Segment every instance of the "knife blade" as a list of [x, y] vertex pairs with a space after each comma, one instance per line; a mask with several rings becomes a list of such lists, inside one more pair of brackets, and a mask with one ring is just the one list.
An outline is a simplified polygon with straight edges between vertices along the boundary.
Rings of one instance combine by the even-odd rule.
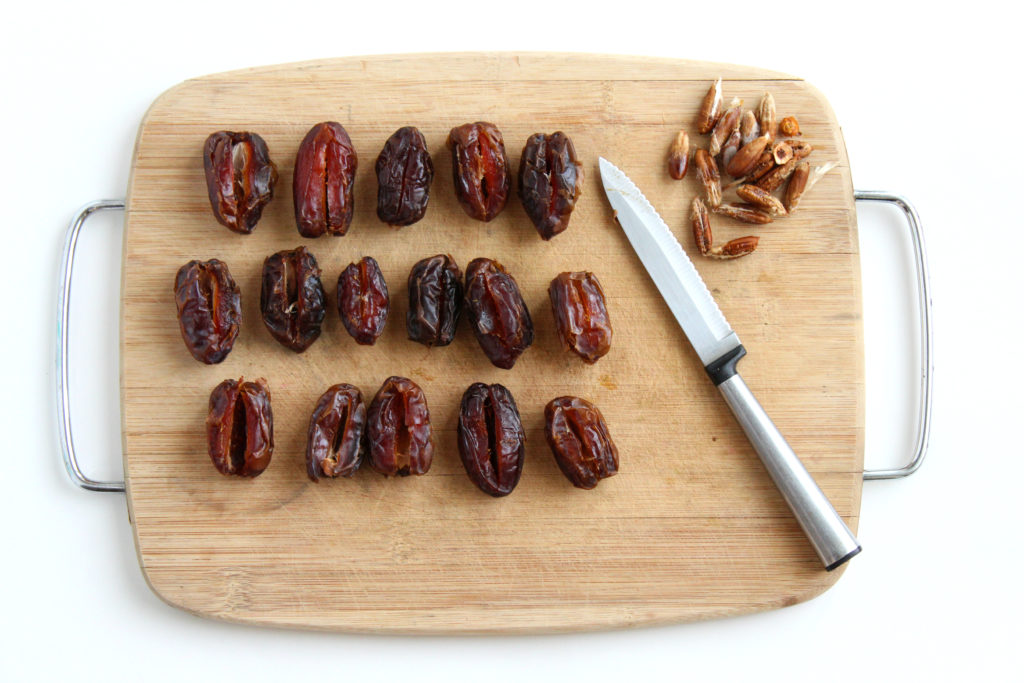
[[661, 217], [639, 189], [623, 172], [604, 158], [599, 159], [602, 182], [616, 219], [699, 357], [710, 379], [716, 384], [826, 569], [830, 571], [840, 566], [861, 551], [861, 546], [737, 372], [736, 364], [746, 353], [693, 264]]

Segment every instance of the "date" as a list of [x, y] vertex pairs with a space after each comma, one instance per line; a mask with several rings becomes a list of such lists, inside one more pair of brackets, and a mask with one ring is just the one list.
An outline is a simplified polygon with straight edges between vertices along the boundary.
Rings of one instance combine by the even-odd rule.
[[307, 476], [315, 483], [322, 477], [351, 477], [362, 464], [367, 413], [360, 390], [350, 384], [340, 383], [332, 386], [320, 397], [310, 419], [306, 453]]
[[420, 387], [408, 378], [393, 376], [386, 380], [375, 396], [368, 410], [367, 430], [369, 446], [369, 464], [376, 471], [386, 476], [424, 475], [432, 465], [433, 445], [429, 411], [426, 399]]
[[464, 300], [464, 294], [461, 270], [450, 255], [440, 254], [420, 260], [414, 265], [408, 278], [409, 304], [406, 318], [408, 338], [429, 347], [449, 345], [453, 341]]
[[714, 158], [706, 150], [698, 148], [694, 156], [694, 164], [698, 180], [703, 187], [708, 204], [713, 207], [720, 205], [722, 200], [722, 192], [720, 172]]
[[341, 236], [346, 234], [350, 226], [354, 210], [353, 188], [357, 162], [357, 154], [345, 129], [337, 122], [329, 121], [316, 124], [308, 132], [300, 145], [296, 158], [293, 182], [293, 192], [295, 215], [298, 232], [305, 238], [316, 238], [326, 234]]
[[348, 333], [361, 345], [373, 345], [382, 333], [389, 314], [389, 296], [387, 286], [378, 264], [373, 258], [366, 256], [356, 263], [351, 263], [339, 276], [337, 287], [337, 302], [339, 314]]
[[470, 263], [466, 273], [466, 304], [477, 340], [487, 356], [496, 367], [507, 369], [512, 368], [521, 354], [533, 343], [534, 331], [531, 316], [515, 280], [498, 261], [486, 258], [477, 258]]
[[496, 217], [505, 208], [510, 190], [510, 168], [501, 133], [495, 125], [484, 121], [462, 125], [451, 130], [447, 142], [452, 158], [452, 166], [456, 197], [467, 214], [472, 218], [486, 222]]
[[615, 475], [618, 470], [618, 451], [611, 438], [603, 416], [595, 405], [584, 399], [571, 396], [563, 396], [552, 400], [545, 408], [545, 435], [559, 468], [574, 486], [583, 489], [594, 489], [601, 479]]
[[265, 260], [262, 273], [262, 284], [260, 305], [263, 322], [273, 337], [284, 346], [298, 353], [305, 351], [320, 335], [322, 322], [325, 316], [325, 294], [320, 277], [320, 270], [314, 256], [303, 246], [294, 250], [278, 252]]
[[686, 130], [680, 130], [670, 146], [668, 160], [669, 174], [673, 179], [680, 180], [685, 177], [689, 165], [690, 145], [690, 140]]
[[563, 346], [582, 358], [587, 364], [592, 364], [609, 352], [612, 339], [612, 328], [606, 305], [604, 293], [599, 281], [592, 272], [563, 272], [551, 281], [548, 291], [558, 334]]
[[240, 291], [224, 262], [214, 259], [204, 262], [194, 260], [184, 265], [178, 270], [175, 281], [175, 298], [179, 323], [182, 337], [189, 352], [196, 360], [208, 364], [220, 363], [230, 352], [238, 334], [241, 321], [241, 306]]
[[270, 463], [274, 448], [273, 420], [269, 390], [264, 379], [258, 379], [253, 382], [240, 380], [226, 379], [214, 388], [210, 396], [206, 424], [209, 455], [216, 469], [223, 474], [247, 477], [255, 477], [262, 473]]
[[398, 130], [389, 137], [377, 159], [375, 169], [378, 181], [377, 214], [379, 219], [390, 226], [399, 228], [415, 223], [424, 217], [428, 205], [430, 188], [434, 175], [434, 166], [423, 135], [416, 127], [406, 126]]
[[218, 131], [207, 137], [204, 146], [204, 168], [209, 198], [214, 215], [221, 224], [238, 233], [248, 234], [253, 231], [262, 214], [264, 207], [271, 201], [278, 176], [276, 165], [271, 161], [266, 143], [258, 134], [247, 132]]
[[584, 172], [571, 139], [559, 130], [551, 135], [538, 133], [530, 136], [523, 149], [518, 174], [518, 194], [525, 210], [543, 240], [548, 240], [567, 229], [571, 214], [582, 191]]
[[507, 496], [516, 487], [521, 476], [525, 454], [525, 433], [515, 401], [507, 388], [500, 384], [473, 383], [464, 393], [461, 402], [458, 426], [458, 447], [461, 459], [469, 477], [483, 492], [495, 497]]

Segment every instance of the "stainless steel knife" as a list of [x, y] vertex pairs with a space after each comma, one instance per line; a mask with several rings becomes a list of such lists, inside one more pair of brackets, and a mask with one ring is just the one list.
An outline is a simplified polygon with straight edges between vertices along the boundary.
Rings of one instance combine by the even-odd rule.
[[603, 185], [618, 222], [704, 365], [706, 372], [719, 389], [827, 570], [833, 570], [861, 551], [860, 545], [737, 372], [736, 363], [747, 353], [724, 317], [694, 266], [663, 220], [633, 182], [619, 169], [602, 157], [599, 162]]

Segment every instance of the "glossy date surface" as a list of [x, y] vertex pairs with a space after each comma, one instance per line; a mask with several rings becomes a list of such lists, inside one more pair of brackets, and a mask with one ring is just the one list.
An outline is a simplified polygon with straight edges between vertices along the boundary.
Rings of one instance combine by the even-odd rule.
[[271, 161], [266, 143], [258, 134], [246, 132], [218, 131], [207, 137], [204, 146], [204, 168], [209, 198], [214, 215], [219, 222], [233, 231], [244, 234], [251, 234], [262, 214], [263, 209], [273, 196], [273, 192], [278, 176], [275, 164]]
[[337, 303], [340, 316], [348, 333], [361, 345], [373, 345], [382, 333], [389, 314], [389, 297], [387, 285], [377, 262], [371, 257], [363, 257], [359, 262], [350, 264], [339, 277], [337, 288]]
[[420, 260], [414, 265], [408, 278], [409, 304], [406, 320], [409, 339], [429, 346], [446, 346], [453, 340], [463, 305], [463, 290], [462, 273], [452, 256], [445, 254], [440, 254]]
[[296, 158], [293, 180], [293, 196], [297, 228], [302, 237], [313, 238], [326, 234], [343, 237], [350, 227], [354, 209], [353, 189], [357, 164], [357, 154], [345, 129], [337, 122], [329, 121], [316, 124], [310, 129], [300, 145]]
[[377, 214], [380, 220], [394, 227], [408, 226], [422, 219], [427, 209], [430, 188], [434, 175], [434, 166], [423, 135], [416, 127], [408, 126], [399, 129], [387, 140], [376, 162], [375, 168], [378, 181]]
[[610, 436], [607, 426], [599, 409], [587, 400], [571, 396], [564, 396], [552, 400], [545, 408], [545, 435], [559, 468], [574, 486], [583, 489], [593, 489], [601, 479], [615, 475], [618, 470], [618, 451]]
[[589, 272], [563, 272], [553, 279], [548, 290], [557, 332], [563, 346], [575, 353], [588, 363], [594, 363], [611, 349], [612, 328], [607, 309], [604, 292], [596, 276]]
[[213, 259], [205, 262], [194, 260], [184, 265], [178, 270], [175, 281], [175, 298], [179, 323], [183, 340], [191, 355], [197, 360], [207, 364], [220, 363], [232, 350], [241, 322], [241, 306], [240, 291], [224, 262]]
[[567, 229], [571, 214], [582, 191], [584, 172], [571, 139], [559, 130], [551, 135], [534, 134], [527, 141], [521, 156], [518, 177], [518, 193], [524, 209], [542, 238], [548, 240]]
[[368, 456], [370, 466], [376, 471], [386, 476], [424, 475], [431, 466], [433, 455], [433, 444], [429, 411], [424, 393], [418, 385], [408, 378], [393, 376], [387, 379], [376, 394], [368, 410], [367, 421]]
[[307, 441], [306, 458], [307, 476], [316, 483], [322, 477], [351, 477], [362, 464], [367, 413], [360, 390], [349, 384], [341, 383], [332, 386], [320, 397], [310, 419]]
[[466, 273], [466, 305], [477, 340], [492, 364], [503, 369], [511, 369], [519, 357], [532, 344], [534, 337], [534, 327], [529, 311], [515, 280], [496, 259], [477, 258], [470, 263]]
[[453, 128], [449, 133], [448, 144], [452, 157], [452, 166], [456, 197], [467, 214], [476, 220], [490, 221], [505, 208], [510, 190], [510, 169], [501, 132], [492, 123], [476, 122]]
[[278, 342], [290, 349], [300, 353], [305, 350], [320, 336], [322, 322], [325, 316], [325, 296], [316, 259], [304, 246], [294, 250], [278, 252], [265, 260], [262, 273], [262, 284], [260, 305], [262, 318], [267, 329]]
[[208, 451], [215, 468], [223, 474], [247, 477], [255, 477], [262, 473], [269, 464], [274, 450], [273, 423], [269, 391], [263, 378], [252, 382], [240, 380], [227, 379], [215, 387], [210, 395], [208, 415], [206, 420]]
[[501, 384], [474, 383], [463, 394], [460, 409], [458, 427], [458, 447], [461, 459], [469, 477], [483, 492], [495, 497], [507, 496], [518, 484], [522, 471], [525, 454], [525, 434], [516, 404], [509, 390]]

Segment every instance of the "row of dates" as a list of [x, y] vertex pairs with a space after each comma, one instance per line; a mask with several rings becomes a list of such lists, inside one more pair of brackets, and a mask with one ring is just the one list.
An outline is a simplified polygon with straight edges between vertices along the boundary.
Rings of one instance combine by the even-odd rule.
[[[319, 399], [310, 418], [305, 459], [307, 475], [314, 483], [325, 477], [351, 477], [365, 460], [373, 470], [387, 476], [423, 475], [434, 461], [429, 408], [423, 390], [410, 379], [393, 375], [384, 382], [367, 409], [359, 389], [349, 384], [332, 385]], [[504, 385], [473, 383], [462, 396], [458, 425], [458, 451], [468, 476], [480, 490], [494, 497], [509, 495], [519, 482], [525, 457], [525, 434], [514, 397]], [[211, 392], [207, 422], [208, 451], [214, 464], [221, 474], [256, 477], [268, 467], [274, 450], [273, 421], [269, 389], [264, 379], [253, 381], [227, 379]], [[618, 453], [599, 408], [583, 399], [566, 395], [552, 400], [545, 408], [545, 436], [560, 469], [574, 486], [588, 490], [618, 471]]]
[[[338, 122], [321, 122], [312, 127], [300, 145], [294, 166], [293, 195], [296, 225], [302, 237], [313, 238], [326, 234], [341, 236], [347, 234], [354, 212], [353, 190], [358, 158], [348, 133]], [[204, 166], [209, 197], [216, 220], [235, 232], [251, 234], [273, 195], [278, 173], [265, 142], [257, 133], [220, 131], [211, 134], [204, 144]], [[545, 241], [565, 230], [582, 189], [583, 171], [570, 138], [560, 131], [549, 135], [538, 133], [529, 137], [521, 155], [518, 178], [518, 193], [524, 209]], [[452, 128], [446, 143], [451, 151], [454, 186], [457, 200], [470, 217], [489, 222], [506, 207], [511, 184], [511, 171], [501, 131], [491, 123], [475, 122]], [[378, 181], [377, 212], [379, 219], [395, 228], [413, 224], [425, 216], [435, 169], [422, 132], [410, 125], [396, 131], [386, 142], [374, 165]]]
[[[450, 255], [440, 254], [418, 261], [408, 276], [409, 305], [405, 321], [409, 338], [430, 347], [451, 344], [462, 312], [466, 311], [479, 344], [495, 367], [509, 369], [535, 339], [531, 314], [512, 275], [494, 259], [478, 258], [469, 263], [464, 282], [461, 270]], [[215, 259], [205, 262], [191, 261], [180, 268], [175, 280], [175, 298], [182, 337], [193, 358], [208, 364], [220, 363], [232, 349], [241, 323], [241, 293], [224, 262]], [[262, 274], [260, 308], [262, 320], [274, 339], [295, 352], [305, 351], [320, 335], [326, 312], [326, 297], [315, 257], [304, 247], [274, 254], [265, 260]], [[588, 272], [562, 272], [549, 285], [549, 296], [561, 344], [591, 364], [610, 350], [612, 329], [603, 291], [597, 277]], [[347, 331], [360, 344], [373, 345], [382, 332], [390, 310], [388, 288], [377, 262], [370, 256], [348, 266], [337, 279], [337, 309]]]

